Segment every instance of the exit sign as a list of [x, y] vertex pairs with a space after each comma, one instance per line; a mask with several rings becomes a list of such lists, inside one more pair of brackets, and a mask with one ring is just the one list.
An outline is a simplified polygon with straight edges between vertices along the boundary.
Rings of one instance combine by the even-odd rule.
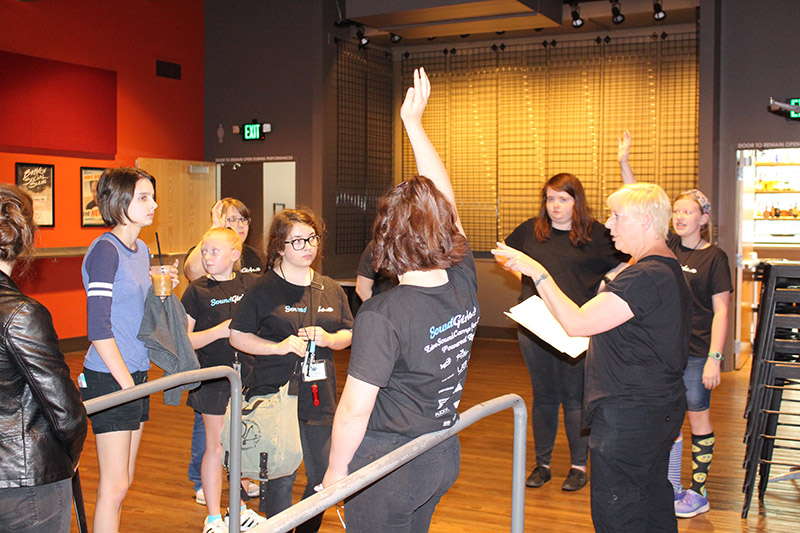
[[252, 123], [248, 124], [243, 124], [243, 140], [263, 140], [264, 138], [262, 131], [262, 125], [259, 123]]
[[[800, 98], [789, 99], [789, 104], [793, 106], [800, 106]], [[800, 118], [800, 112], [790, 111], [790, 118]]]

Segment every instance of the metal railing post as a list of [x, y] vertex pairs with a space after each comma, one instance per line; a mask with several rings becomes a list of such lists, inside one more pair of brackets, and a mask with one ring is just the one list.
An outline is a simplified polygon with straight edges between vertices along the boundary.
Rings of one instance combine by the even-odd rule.
[[[230, 433], [231, 443], [241, 443], [241, 435], [242, 425], [233, 421], [241, 420], [242, 398], [242, 388], [240, 376], [235, 370], [227, 366], [214, 366], [175, 374], [137, 385], [131, 388], [122, 390], [98, 397], [84, 402], [87, 414], [92, 414], [118, 405], [185, 384], [219, 378], [228, 378], [231, 388], [231, 416]], [[229, 533], [239, 532], [240, 512], [239, 501], [241, 478], [241, 444], [231, 446], [230, 459]]]
[[481, 419], [511, 407], [514, 412], [511, 533], [524, 533], [525, 470], [527, 429], [527, 410], [524, 400], [516, 394], [507, 394], [474, 406], [462, 413], [460, 419], [452, 428], [424, 435], [417, 438], [349, 475], [345, 478], [272, 517], [266, 522], [250, 530], [251, 533], [271, 533], [286, 532], [384, 476]]

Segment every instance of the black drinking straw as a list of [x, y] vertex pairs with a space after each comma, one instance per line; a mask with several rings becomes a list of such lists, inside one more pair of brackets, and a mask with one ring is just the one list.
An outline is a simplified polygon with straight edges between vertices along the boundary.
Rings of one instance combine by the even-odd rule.
[[157, 244], [159, 263], [163, 268], [163, 264], [162, 255], [158, 233], [156, 231], [155, 235]]

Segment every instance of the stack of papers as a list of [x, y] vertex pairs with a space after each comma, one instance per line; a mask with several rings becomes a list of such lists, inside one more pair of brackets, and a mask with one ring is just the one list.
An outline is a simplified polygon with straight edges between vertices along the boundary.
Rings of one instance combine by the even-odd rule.
[[589, 337], [572, 337], [567, 334], [561, 325], [552, 314], [539, 296], [534, 295], [513, 307], [505, 314], [560, 351], [574, 358], [578, 356], [588, 349]]

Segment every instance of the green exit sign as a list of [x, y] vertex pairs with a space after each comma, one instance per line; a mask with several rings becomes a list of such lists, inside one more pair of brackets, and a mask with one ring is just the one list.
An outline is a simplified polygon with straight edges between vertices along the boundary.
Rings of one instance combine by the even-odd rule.
[[[789, 104], [795, 106], [800, 106], [800, 98], [789, 99]], [[790, 111], [790, 117], [793, 118], [800, 118], [800, 112]]]
[[252, 123], [248, 124], [243, 124], [243, 140], [261, 140], [265, 137], [262, 134], [262, 125], [259, 123]]

